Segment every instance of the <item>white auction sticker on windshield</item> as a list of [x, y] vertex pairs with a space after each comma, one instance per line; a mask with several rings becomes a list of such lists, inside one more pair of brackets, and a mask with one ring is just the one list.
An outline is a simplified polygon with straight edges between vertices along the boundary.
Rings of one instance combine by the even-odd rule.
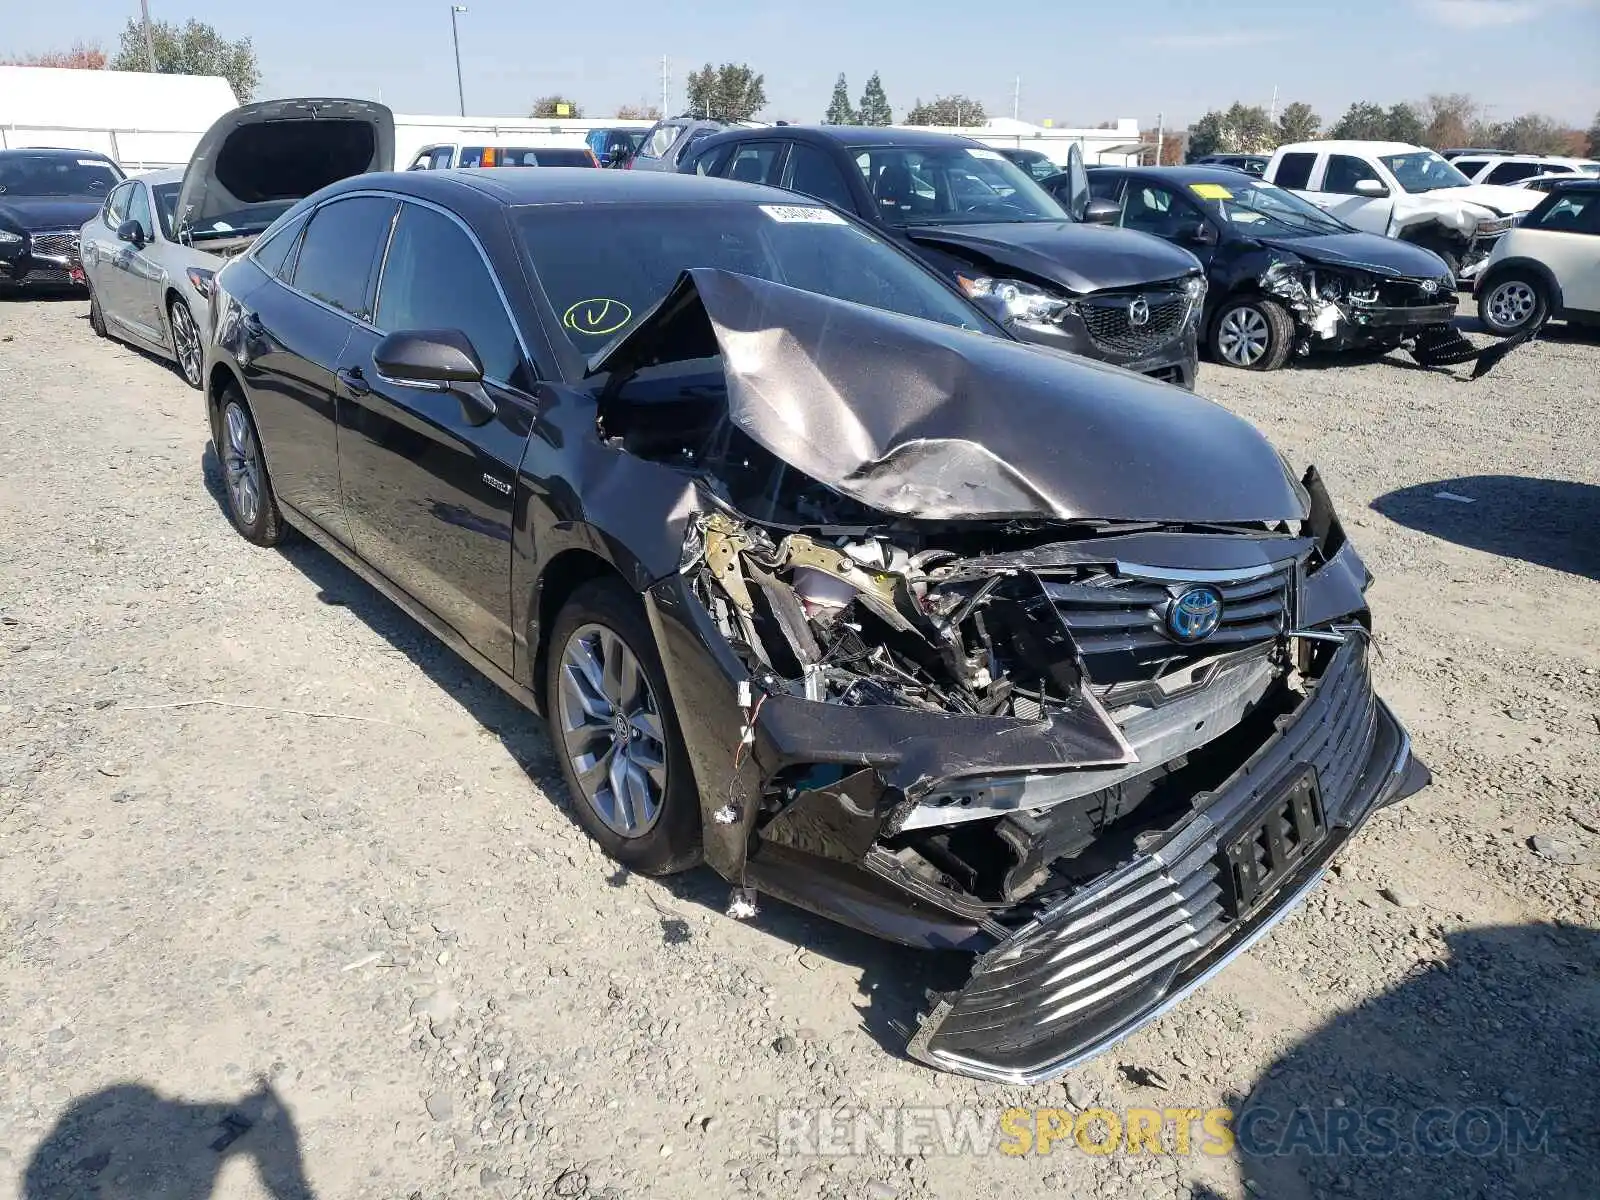
[[845, 220], [832, 210], [818, 206], [780, 205], [760, 205], [760, 209], [773, 220], [785, 223], [807, 223], [841, 225], [846, 224]]
[[983, 148], [972, 148], [968, 147], [967, 152], [971, 157], [984, 160], [1000, 160], [1004, 157], [995, 150]]
[[77, 165], [83, 167], [98, 167], [106, 165], [102, 160], [78, 159]]

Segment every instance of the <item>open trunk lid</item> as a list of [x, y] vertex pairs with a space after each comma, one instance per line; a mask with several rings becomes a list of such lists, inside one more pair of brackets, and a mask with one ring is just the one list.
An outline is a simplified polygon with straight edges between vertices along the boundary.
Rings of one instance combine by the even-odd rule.
[[290, 205], [330, 184], [353, 175], [393, 169], [394, 121], [390, 108], [371, 101], [331, 98], [294, 98], [243, 105], [222, 116], [203, 135], [185, 172], [177, 206], [179, 237], [186, 241], [257, 233]]

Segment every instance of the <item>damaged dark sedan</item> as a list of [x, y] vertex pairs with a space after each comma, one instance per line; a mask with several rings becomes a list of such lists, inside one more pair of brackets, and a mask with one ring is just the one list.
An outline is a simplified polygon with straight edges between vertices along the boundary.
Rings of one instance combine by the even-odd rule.
[[902, 944], [973, 954], [970, 983], [935, 999], [909, 1046], [920, 1062], [988, 1079], [1046, 1079], [1135, 1029], [1219, 968], [1294, 906], [1366, 818], [1427, 782], [1404, 729], [1372, 689], [1368, 575], [1315, 470], [1295, 474], [1251, 425], [1187, 391], [1007, 337], [913, 257], [833, 211], [780, 191], [678, 175], [613, 172], [439, 173], [352, 178], [303, 202], [218, 276], [207, 397], [232, 520], [244, 537], [269, 546], [292, 524], [371, 582], [513, 695], [546, 714], [578, 820], [612, 856], [636, 870], [662, 874], [705, 861], [733, 885], [729, 913], [748, 917], [766, 893]]
[[[1389, 349], [1409, 345], [1431, 364], [1465, 360], [1477, 353], [1451, 328], [1456, 309], [1455, 281], [1447, 264], [1434, 252], [1411, 243], [1360, 232], [1289, 191], [1221, 167], [1097, 168], [1089, 173], [1093, 197], [1119, 205], [1121, 226], [1160, 236], [1193, 251], [1207, 268], [1209, 288], [1202, 338], [1214, 362], [1247, 369], [1274, 371], [1295, 355], [1360, 348]], [[1449, 352], [1466, 345], [1467, 354], [1453, 359]]]

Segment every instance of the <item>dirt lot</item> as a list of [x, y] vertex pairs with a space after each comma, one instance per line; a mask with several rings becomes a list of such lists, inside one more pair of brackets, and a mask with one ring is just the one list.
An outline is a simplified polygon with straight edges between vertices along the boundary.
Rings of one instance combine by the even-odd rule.
[[[543, 729], [358, 580], [306, 543], [264, 552], [235, 537], [222, 514], [199, 400], [162, 364], [92, 337], [80, 302], [0, 304], [0, 1197], [652, 1197], [1202, 1197], [1592, 1196], [1600, 1159], [1600, 493], [1599, 343], [1557, 330], [1474, 385], [1391, 360], [1260, 376], [1206, 369], [1200, 389], [1258, 422], [1295, 463], [1317, 461], [1374, 573], [1382, 689], [1407, 722], [1438, 781], [1406, 806], [1379, 815], [1305, 907], [1200, 993], [1063, 1084], [1011, 1090], [933, 1074], [900, 1056], [904, 1030], [945, 965], [887, 948], [771, 902], [748, 924], [721, 915], [727, 889], [705, 872], [658, 883], [610, 867], [569, 821]], [[1095, 1106], [1247, 1110], [1252, 1134], [1230, 1153], [1169, 1153], [1088, 1154], [1065, 1138], [1044, 1155], [919, 1153], [870, 1139], [861, 1156], [779, 1154], [779, 1108], [937, 1106], [992, 1122], [1007, 1106]], [[1518, 1155], [1501, 1145], [1518, 1120], [1544, 1141]], [[1356, 1136], [1322, 1144], [1334, 1124]]]

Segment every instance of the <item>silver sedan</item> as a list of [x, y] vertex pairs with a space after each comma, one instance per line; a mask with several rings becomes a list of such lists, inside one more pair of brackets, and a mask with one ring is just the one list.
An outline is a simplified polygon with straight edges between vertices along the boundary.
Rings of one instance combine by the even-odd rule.
[[208, 327], [211, 278], [226, 259], [179, 242], [175, 234], [175, 213], [184, 172], [174, 168], [130, 178], [112, 190], [100, 212], [83, 225], [80, 236], [80, 257], [91, 295], [90, 321], [96, 333], [121, 340], [174, 361], [181, 375], [194, 389], [202, 386], [203, 360], [202, 330]]

